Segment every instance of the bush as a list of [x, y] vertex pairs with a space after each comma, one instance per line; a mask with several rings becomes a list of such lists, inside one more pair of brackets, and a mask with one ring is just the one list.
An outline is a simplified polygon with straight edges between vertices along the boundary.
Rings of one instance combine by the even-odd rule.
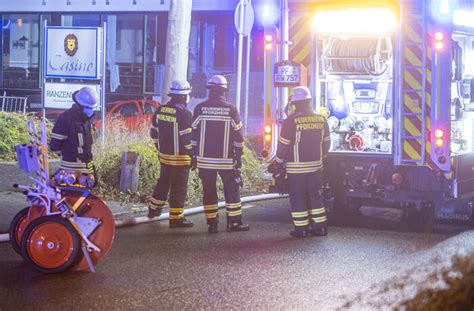
[[[98, 192], [104, 198], [124, 201], [141, 202], [147, 202], [154, 189], [157, 180], [159, 176], [159, 170], [160, 166], [157, 152], [149, 137], [147, 129], [142, 129], [134, 133], [124, 131], [120, 124], [115, 124], [107, 129], [107, 136], [103, 144], [100, 138], [97, 138], [94, 150], [95, 163], [97, 168], [99, 183]], [[242, 175], [244, 182], [243, 194], [252, 194], [265, 192], [267, 187], [262, 178], [263, 169], [261, 164], [256, 157], [254, 152], [250, 148], [246, 147], [242, 162], [243, 162]], [[140, 156], [140, 164], [138, 186], [138, 192], [133, 194], [131, 193], [120, 193], [119, 187], [122, 153], [126, 151], [130, 151], [137, 152]], [[202, 189], [201, 182], [196, 171], [192, 171], [189, 178], [188, 187], [188, 204], [194, 205], [200, 203], [202, 199]], [[222, 185], [219, 181], [219, 188], [222, 189]]]
[[[16, 160], [15, 146], [21, 144], [25, 144], [29, 142], [29, 136], [27, 130], [27, 122], [28, 118], [33, 118], [38, 126], [38, 135], [39, 133], [39, 120], [36, 116], [13, 113], [0, 112], [0, 160]], [[48, 137], [52, 127], [51, 123], [46, 121]]]

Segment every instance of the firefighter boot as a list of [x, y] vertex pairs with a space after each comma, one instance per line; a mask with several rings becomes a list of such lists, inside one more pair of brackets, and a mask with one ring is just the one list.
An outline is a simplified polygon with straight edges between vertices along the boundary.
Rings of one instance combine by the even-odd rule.
[[317, 227], [313, 225], [311, 229], [310, 230], [311, 235], [320, 237], [323, 236], [327, 236], [328, 232], [327, 228], [326, 226], [318, 227]]
[[182, 218], [180, 219], [171, 219], [169, 222], [169, 227], [172, 228], [189, 227], [193, 227], [194, 223], [193, 222], [186, 219], [187, 218]]
[[208, 223], [208, 233], [213, 234], [218, 232], [218, 223], [216, 222], [211, 222], [213, 223]]
[[227, 223], [227, 227], [226, 231], [229, 232], [250, 231], [248, 230], [250, 229], [248, 224], [243, 224], [241, 221], [237, 222], [230, 222], [228, 221]]
[[148, 213], [147, 217], [151, 219], [155, 217], [159, 217], [160, 216], [162, 212], [162, 208], [154, 208], [150, 206], [148, 206]]
[[305, 238], [309, 236], [308, 231], [309, 230], [305, 227], [296, 227], [290, 230], [290, 234], [292, 237], [299, 238]]

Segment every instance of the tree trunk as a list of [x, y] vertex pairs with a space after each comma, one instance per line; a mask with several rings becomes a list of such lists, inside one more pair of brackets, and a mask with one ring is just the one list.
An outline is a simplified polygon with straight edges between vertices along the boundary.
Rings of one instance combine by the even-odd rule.
[[165, 65], [161, 96], [161, 103], [165, 104], [169, 99], [167, 95], [172, 81], [175, 80], [187, 80], [188, 58], [189, 40], [191, 24], [192, 0], [171, 0], [168, 22], [166, 48]]

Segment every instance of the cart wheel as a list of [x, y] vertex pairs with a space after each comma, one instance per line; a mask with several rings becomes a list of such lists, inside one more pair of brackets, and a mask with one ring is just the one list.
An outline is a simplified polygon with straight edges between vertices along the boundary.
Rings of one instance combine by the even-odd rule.
[[28, 213], [30, 208], [26, 207], [19, 211], [15, 216], [12, 221], [10, 225], [9, 230], [10, 241], [13, 248], [17, 253], [21, 255], [21, 238], [24, 231], [28, 223]]
[[[94, 265], [96, 265], [107, 255], [111, 248], [115, 237], [115, 222], [113, 214], [103, 201], [93, 195], [91, 195], [86, 199], [78, 210], [79, 217], [89, 217], [98, 219], [102, 222], [88, 238], [88, 239], [102, 250], [99, 252], [94, 252], [90, 253], [90, 256]], [[76, 265], [72, 269], [76, 271], [85, 271], [90, 270], [86, 260], [81, 252], [79, 256], [80, 259]], [[78, 200], [71, 196], [67, 196], [67, 200]], [[81, 207], [85, 208], [81, 211]], [[73, 201], [69, 202], [72, 204]]]
[[66, 270], [76, 263], [80, 249], [80, 240], [79, 236], [72, 225], [65, 219], [58, 216], [43, 216], [36, 219], [29, 224], [24, 231], [21, 243], [21, 248], [25, 261], [29, 266], [42, 273], [58, 273]]

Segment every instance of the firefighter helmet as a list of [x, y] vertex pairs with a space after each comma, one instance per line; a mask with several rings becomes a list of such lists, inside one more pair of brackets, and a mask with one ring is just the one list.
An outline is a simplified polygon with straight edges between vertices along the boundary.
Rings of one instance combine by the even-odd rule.
[[228, 85], [227, 81], [225, 77], [220, 75], [213, 75], [209, 80], [207, 84], [207, 88], [211, 89], [212, 88], [218, 88], [226, 90], [228, 89]]
[[290, 102], [292, 102], [292, 103], [304, 101], [312, 99], [312, 97], [310, 91], [307, 87], [301, 86], [297, 86], [299, 87], [295, 87], [292, 91], [292, 94], [290, 98]]
[[95, 90], [93, 88], [89, 87], [84, 87], [79, 90], [73, 93], [72, 97], [75, 102], [82, 106], [89, 108], [95, 108], [97, 105], [97, 94]]
[[168, 95], [187, 95], [191, 92], [192, 88], [189, 82], [188, 81], [180, 80], [176, 80], [171, 83], [170, 91]]

